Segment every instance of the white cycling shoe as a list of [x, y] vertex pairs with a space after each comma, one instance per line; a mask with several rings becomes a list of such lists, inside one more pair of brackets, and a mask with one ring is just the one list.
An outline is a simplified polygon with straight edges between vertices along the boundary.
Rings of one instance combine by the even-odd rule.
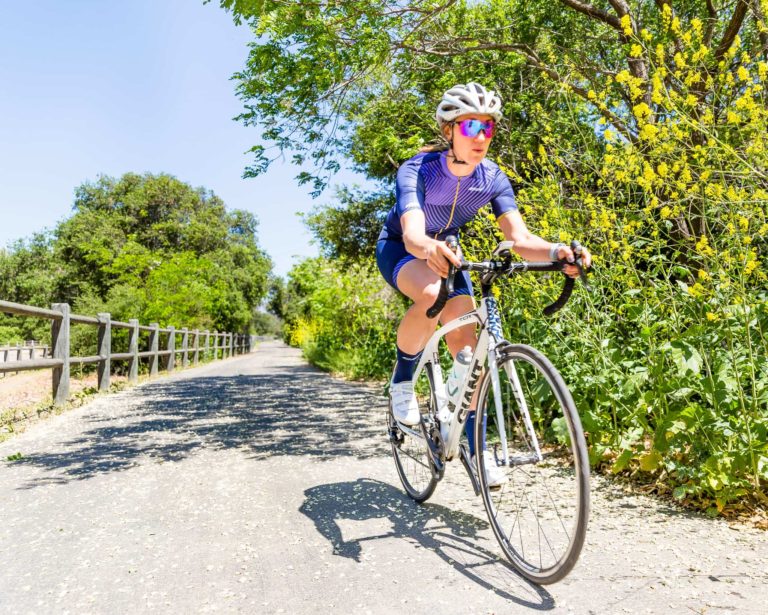
[[393, 415], [397, 421], [405, 425], [411, 426], [419, 424], [421, 419], [417, 400], [413, 388], [413, 383], [410, 379], [397, 383], [390, 383], [390, 395]]
[[[496, 488], [500, 487], [507, 482], [508, 478], [502, 468], [497, 465], [495, 458], [492, 452], [484, 449], [483, 454], [486, 482], [489, 488]], [[476, 456], [472, 456], [472, 463], [475, 470], [477, 472]]]

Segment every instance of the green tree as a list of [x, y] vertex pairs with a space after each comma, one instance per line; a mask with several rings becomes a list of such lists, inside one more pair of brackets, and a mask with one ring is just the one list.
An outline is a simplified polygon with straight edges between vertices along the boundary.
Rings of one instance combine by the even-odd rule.
[[72, 216], [59, 224], [52, 234], [35, 236], [27, 242], [19, 242], [6, 253], [0, 254], [0, 296], [11, 301], [43, 306], [56, 302], [69, 302], [76, 312], [90, 314], [106, 310], [119, 320], [138, 318], [145, 322], [158, 321], [164, 326], [171, 325], [227, 330], [247, 330], [251, 325], [256, 311], [266, 294], [271, 262], [257, 243], [257, 219], [248, 212], [237, 210], [229, 211], [217, 196], [205, 188], [195, 188], [169, 175], [129, 174], [118, 179], [104, 177], [77, 187]]
[[[573, 390], [589, 435], [591, 462], [618, 472], [627, 472], [714, 513], [740, 499], [765, 507], [768, 476], [767, 216], [768, 188], [768, 33], [765, 0], [707, 1], [596, 0], [532, 3], [519, 0], [289, 3], [251, 0], [219, 0], [238, 20], [249, 21], [257, 35], [245, 68], [235, 76], [246, 109], [239, 119], [260, 128], [272, 151], [257, 146], [248, 175], [264, 171], [274, 155], [293, 154], [296, 163], [316, 162], [315, 172], [298, 175], [320, 191], [344, 158], [387, 188], [400, 162], [437, 137], [433, 107], [443, 90], [456, 82], [480, 81], [502, 92], [506, 119], [494, 140], [493, 155], [518, 187], [518, 202], [531, 229], [549, 240], [583, 239], [596, 255], [595, 294], [576, 294], [569, 310], [554, 320], [541, 318], [534, 306], [551, 300], [556, 281], [525, 276], [500, 291], [509, 337], [539, 346], [554, 358]], [[327, 258], [302, 262], [288, 275], [286, 329], [289, 339], [320, 365], [353, 374], [384, 375], [399, 302], [379, 302], [389, 291], [373, 270], [349, 267], [347, 258], [378, 231], [372, 198], [346, 195], [335, 205], [317, 208], [305, 218]], [[482, 214], [464, 235], [465, 255], [485, 257], [498, 236]]]
[[342, 259], [350, 263], [370, 260], [374, 254], [376, 242], [387, 212], [394, 205], [394, 196], [391, 189], [386, 188], [377, 192], [364, 192], [358, 189], [344, 187], [337, 190], [336, 197], [338, 202], [331, 205], [319, 206], [303, 216], [303, 220], [315, 237], [324, 255], [332, 259]]

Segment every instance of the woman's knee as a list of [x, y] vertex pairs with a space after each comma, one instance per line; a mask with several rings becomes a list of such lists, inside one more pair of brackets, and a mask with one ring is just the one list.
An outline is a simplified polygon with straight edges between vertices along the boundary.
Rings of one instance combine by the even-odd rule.
[[430, 306], [436, 301], [440, 291], [440, 280], [434, 282], [428, 283], [418, 290], [418, 293], [413, 297], [415, 304]]

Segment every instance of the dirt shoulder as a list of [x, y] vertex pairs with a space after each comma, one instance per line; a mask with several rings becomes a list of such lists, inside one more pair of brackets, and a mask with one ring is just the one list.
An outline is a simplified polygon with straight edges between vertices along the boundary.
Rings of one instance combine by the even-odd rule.
[[[22, 432], [31, 425], [47, 417], [81, 405], [84, 400], [97, 393], [97, 373], [74, 374], [70, 381], [70, 400], [67, 405], [61, 408], [53, 408], [52, 399], [52, 373], [50, 369], [44, 369], [4, 375], [0, 380], [0, 441]], [[122, 388], [126, 379], [122, 377], [112, 376], [114, 390]]]

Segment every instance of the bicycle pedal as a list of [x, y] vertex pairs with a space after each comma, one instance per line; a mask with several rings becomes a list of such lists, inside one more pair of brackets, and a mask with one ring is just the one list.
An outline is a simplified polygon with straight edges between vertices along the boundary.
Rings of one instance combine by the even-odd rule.
[[509, 458], [508, 466], [517, 466], [537, 463], [538, 459], [535, 453], [533, 453], [526, 455], [516, 455]]

